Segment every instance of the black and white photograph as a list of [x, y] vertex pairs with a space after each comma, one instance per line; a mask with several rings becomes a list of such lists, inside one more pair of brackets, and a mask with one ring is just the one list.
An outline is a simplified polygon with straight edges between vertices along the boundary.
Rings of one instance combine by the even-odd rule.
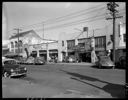
[[2, 2], [2, 72], [2, 98], [126, 98], [126, 31], [126, 2], [18, 2]]

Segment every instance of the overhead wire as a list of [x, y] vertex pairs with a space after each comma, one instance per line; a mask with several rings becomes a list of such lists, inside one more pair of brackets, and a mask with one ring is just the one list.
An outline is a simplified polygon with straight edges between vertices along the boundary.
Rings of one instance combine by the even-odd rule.
[[[34, 26], [36, 27], [37, 26], [41, 24], [41, 25], [44, 24], [44, 22], [46, 23], [46, 22], [51, 21], [53, 20], [55, 22], [55, 20], [59, 19], [64, 17], [65, 18], [65, 16], [73, 16], [73, 14], [76, 14], [84, 11], [85, 14], [86, 10], [89, 10], [89, 9], [94, 9], [94, 8], [97, 8], [97, 6], [91, 8], [85, 9], [78, 12], [76, 12], [63, 16], [57, 18], [50, 19], [39, 23], [33, 24], [32, 25], [28, 25], [28, 26], [22, 26], [22, 27], [18, 27], [22, 29], [24, 29], [28, 27], [34, 27]], [[14, 31], [13, 30], [10, 30], [8, 32]], [[37, 25], [35, 26], [35, 25]], [[100, 5], [99, 5], [100, 6]], [[95, 11], [95, 10], [94, 10]], [[89, 13], [89, 12], [88, 12]]]
[[[98, 7], [97, 6], [90, 8], [82, 10], [78, 12], [76, 12], [63, 16], [51, 19], [49, 19], [40, 23], [38, 23], [26, 26], [25, 27], [29, 27], [32, 26], [40, 24], [50, 22], [48, 21], [53, 21], [63, 18], [70, 16], [77, 16], [75, 14], [81, 13], [81, 12], [85, 13], [87, 11], [95, 8], [101, 7], [101, 3]], [[20, 27], [20, 28], [24, 28], [24, 27]], [[95, 10], [93, 11], [97, 10], [96, 8]], [[100, 8], [101, 9], [104, 7]], [[88, 13], [90, 13], [89, 11]]]
[[[62, 21], [69, 20], [73, 18], [80, 17], [84, 15], [85, 15], [95, 12], [95, 11], [104, 9], [104, 7], [98, 9], [96, 9], [92, 11], [89, 11], [85, 13], [85, 12], [81, 14], [72, 16], [65, 17], [61, 19], [55, 20], [52, 22], [49, 23], [55, 24], [54, 23]], [[49, 24], [48, 22], [47, 24]]]
[[[102, 11], [102, 10], [98, 12], [97, 13], [94, 17], [96, 18]], [[75, 39], [82, 35], [83, 34], [83, 30], [76, 38], [75, 36]]]
[[[64, 24], [54, 26], [46, 28], [44, 29], [46, 30], [58, 28], [62, 27], [66, 27], [70, 25], [70, 26], [82, 23], [87, 22], [91, 21], [90, 22], [94, 20], [94, 19], [99, 20], [100, 18], [103, 19], [106, 17], [105, 14], [105, 13], [101, 15], [96, 17], [93, 16], [93, 17], [85, 19], [75, 21]], [[36, 30], [40, 30], [42, 29], [38, 29]], [[91, 18], [93, 20], [90, 20]], [[121, 12], [120, 14], [122, 14]]]
[[[68, 39], [71, 40], [73, 40], [79, 38], [80, 35], [84, 33], [81, 32], [79, 35], [73, 38]], [[110, 24], [100, 28], [97, 29], [100, 30], [101, 30], [105, 28], [110, 26], [111, 24], [110, 22]], [[88, 31], [88, 33], [93, 31], [94, 30], [98, 30], [96, 29], [92, 29]], [[84, 36], [84, 38], [85, 38], [85, 37]], [[89, 38], [89, 37], [88, 36], [88, 38]]]
[[[39, 23], [37, 24], [29, 25], [29, 27], [33, 27], [31, 26], [42, 24], [43, 23]], [[9, 30], [11, 31], [6, 31], [8, 32], [15, 31], [13, 30]], [[24, 27], [19, 27], [22, 28]], [[86, 14], [85, 12], [84, 14]], [[77, 15], [76, 17], [78, 17]], [[93, 9], [94, 9], [94, 8], [93, 7]], [[101, 9], [101, 8], [100, 7], [100, 9]], [[83, 11], [84, 11], [84, 10], [83, 9]], [[88, 13], [89, 13], [89, 12], [88, 11]], [[61, 18], [62, 18], [62, 17], [61, 16]], [[62, 21], [62, 20], [61, 19], [61, 21]], [[35, 27], [36, 27], [37, 26], [35, 26]]]

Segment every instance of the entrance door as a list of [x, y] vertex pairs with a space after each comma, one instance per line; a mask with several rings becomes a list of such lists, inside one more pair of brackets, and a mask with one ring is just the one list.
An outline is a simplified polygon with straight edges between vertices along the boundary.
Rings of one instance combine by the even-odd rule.
[[33, 57], [37, 57], [37, 51], [32, 51], [32, 55]]
[[81, 53], [79, 55], [81, 63], [82, 62], [86, 62], [86, 53]]

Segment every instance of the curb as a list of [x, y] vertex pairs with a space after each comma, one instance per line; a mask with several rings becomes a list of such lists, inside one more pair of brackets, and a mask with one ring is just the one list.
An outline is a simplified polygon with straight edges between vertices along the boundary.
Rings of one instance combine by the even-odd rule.
[[96, 65], [92, 63], [55, 63], [57, 64], [61, 64], [72, 65]]

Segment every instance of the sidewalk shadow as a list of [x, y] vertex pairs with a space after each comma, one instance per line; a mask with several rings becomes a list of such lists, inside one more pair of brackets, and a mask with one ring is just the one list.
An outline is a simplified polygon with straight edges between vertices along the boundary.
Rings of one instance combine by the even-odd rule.
[[[81, 75], [77, 73], [65, 71], [64, 70], [60, 70], [68, 74], [74, 76], [70, 78], [81, 82], [92, 86], [96, 88], [100, 89], [110, 94], [111, 94], [112, 97], [119, 98], [125, 98], [125, 86], [123, 85], [115, 84], [100, 80], [99, 79], [88, 76]], [[103, 87], [102, 88], [97, 86], [84, 81], [84, 80], [91, 81], [91, 82], [98, 81], [102, 83], [105, 83], [108, 84]]]

